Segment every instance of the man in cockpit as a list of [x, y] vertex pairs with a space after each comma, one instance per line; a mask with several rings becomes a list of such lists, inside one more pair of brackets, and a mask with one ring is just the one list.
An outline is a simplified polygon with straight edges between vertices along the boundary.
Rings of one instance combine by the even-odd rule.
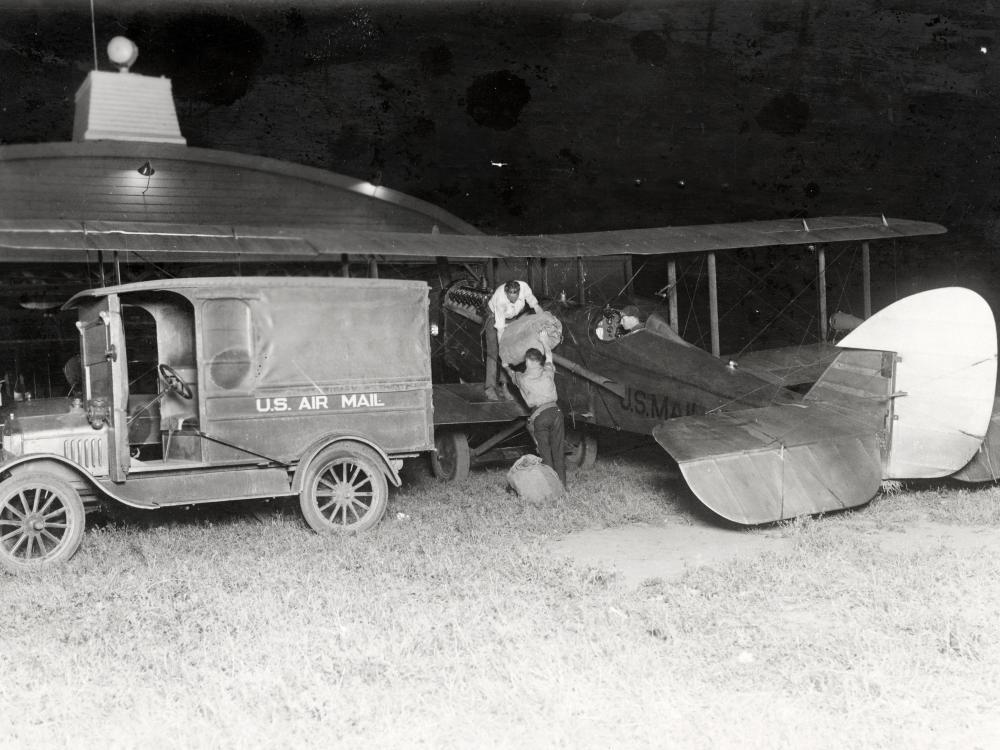
[[638, 307], [634, 305], [626, 305], [621, 311], [620, 329], [619, 336], [643, 329], [646, 326], [641, 317], [641, 313]]

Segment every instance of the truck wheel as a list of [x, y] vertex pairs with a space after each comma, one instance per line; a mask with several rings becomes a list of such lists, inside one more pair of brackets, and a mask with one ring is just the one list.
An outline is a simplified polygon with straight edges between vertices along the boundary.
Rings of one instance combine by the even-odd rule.
[[435, 452], [431, 454], [431, 466], [433, 474], [436, 478], [447, 481], [463, 480], [468, 477], [471, 459], [468, 438], [465, 432], [459, 431], [445, 431], [435, 436]]
[[324, 533], [339, 531], [365, 531], [376, 525], [385, 513], [388, 502], [388, 485], [376, 454], [364, 445], [332, 445], [319, 453], [310, 463], [299, 495], [301, 511], [306, 522], [315, 531]]
[[0, 566], [13, 572], [43, 569], [70, 559], [80, 546], [85, 526], [85, 513], [82, 501], [77, 491], [62, 479], [47, 473], [34, 473], [10, 479], [0, 484]]
[[566, 462], [569, 467], [587, 469], [593, 467], [596, 461], [598, 449], [596, 438], [592, 435], [572, 429], [566, 436]]

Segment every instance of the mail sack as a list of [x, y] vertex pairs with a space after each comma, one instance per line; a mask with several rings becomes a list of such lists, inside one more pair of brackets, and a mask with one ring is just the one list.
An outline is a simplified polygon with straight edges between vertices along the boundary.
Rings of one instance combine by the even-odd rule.
[[556, 500], [564, 493], [564, 489], [555, 471], [550, 467], [542, 463], [542, 459], [536, 455], [528, 454], [520, 458], [512, 465], [507, 474], [507, 479], [509, 484], [521, 498], [527, 502], [537, 505]]
[[550, 348], [554, 348], [562, 342], [562, 324], [553, 314], [544, 311], [537, 314], [527, 314], [507, 323], [499, 343], [499, 353], [502, 360], [510, 365], [517, 365], [524, 361], [526, 351], [531, 348], [541, 349], [539, 334], [543, 332], [547, 335]]

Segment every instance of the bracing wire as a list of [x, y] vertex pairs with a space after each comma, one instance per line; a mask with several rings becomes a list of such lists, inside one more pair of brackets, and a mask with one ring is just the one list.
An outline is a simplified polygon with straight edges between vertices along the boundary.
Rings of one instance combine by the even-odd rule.
[[[840, 289], [835, 308], [839, 310], [844, 308], [847, 292], [847, 282], [855, 271], [856, 266], [859, 265], [859, 250], [855, 249], [850, 253], [849, 262], [846, 273], [844, 273], [842, 278], [847, 280], [841, 280]], [[828, 268], [828, 272], [835, 268], [840, 256], [838, 256]]]
[[613, 299], [617, 299], [621, 297], [624, 293], [633, 283], [638, 276], [641, 271], [645, 268], [646, 263], [644, 261], [638, 269], [632, 275], [626, 282], [626, 283], [615, 296]]
[[[754, 336], [745, 344], [738, 354], [742, 354], [746, 352], [752, 344], [794, 304], [798, 302], [799, 298], [805, 294], [808, 290], [816, 285], [818, 281], [818, 274], [810, 280], [810, 283], [803, 285], [802, 289], [796, 294], [782, 307], [778, 311], [766, 325]], [[837, 263], [847, 250], [844, 250], [833, 258], [830, 265]]]
[[[701, 328], [700, 322], [694, 314], [694, 305], [689, 305], [686, 313], [685, 320], [682, 326], [679, 326], [682, 336], [687, 333], [689, 326], [693, 326], [697, 328], [696, 337], [697, 342], [703, 343], [705, 335]], [[682, 277], [685, 280], [684, 289], [688, 294], [688, 298], [693, 298], [699, 286], [705, 270], [706, 260], [702, 253], [698, 265], [697, 275], [690, 288], [687, 283], [687, 276], [686, 272]], [[691, 287], [695, 290], [693, 293]]]
[[[755, 284], [745, 291], [735, 303], [728, 309], [720, 315], [720, 321], [726, 318], [738, 308], [742, 302], [748, 299], [758, 291], [762, 289], [766, 281], [772, 276], [777, 274], [787, 262], [787, 257], [781, 259], [776, 263], [772, 265], [765, 275], [759, 275], [746, 265], [737, 259], [736, 265], [751, 276], [754, 280]], [[800, 306], [796, 305], [801, 311], [806, 312], [806, 310]], [[754, 299], [761, 299], [757, 297]]]

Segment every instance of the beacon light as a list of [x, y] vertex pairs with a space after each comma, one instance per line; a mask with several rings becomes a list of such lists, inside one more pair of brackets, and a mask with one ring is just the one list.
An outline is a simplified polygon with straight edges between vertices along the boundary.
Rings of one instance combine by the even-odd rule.
[[138, 53], [138, 48], [131, 40], [123, 36], [115, 36], [109, 42], [107, 48], [107, 53], [110, 60], [119, 67], [119, 72], [127, 72], [137, 59]]

